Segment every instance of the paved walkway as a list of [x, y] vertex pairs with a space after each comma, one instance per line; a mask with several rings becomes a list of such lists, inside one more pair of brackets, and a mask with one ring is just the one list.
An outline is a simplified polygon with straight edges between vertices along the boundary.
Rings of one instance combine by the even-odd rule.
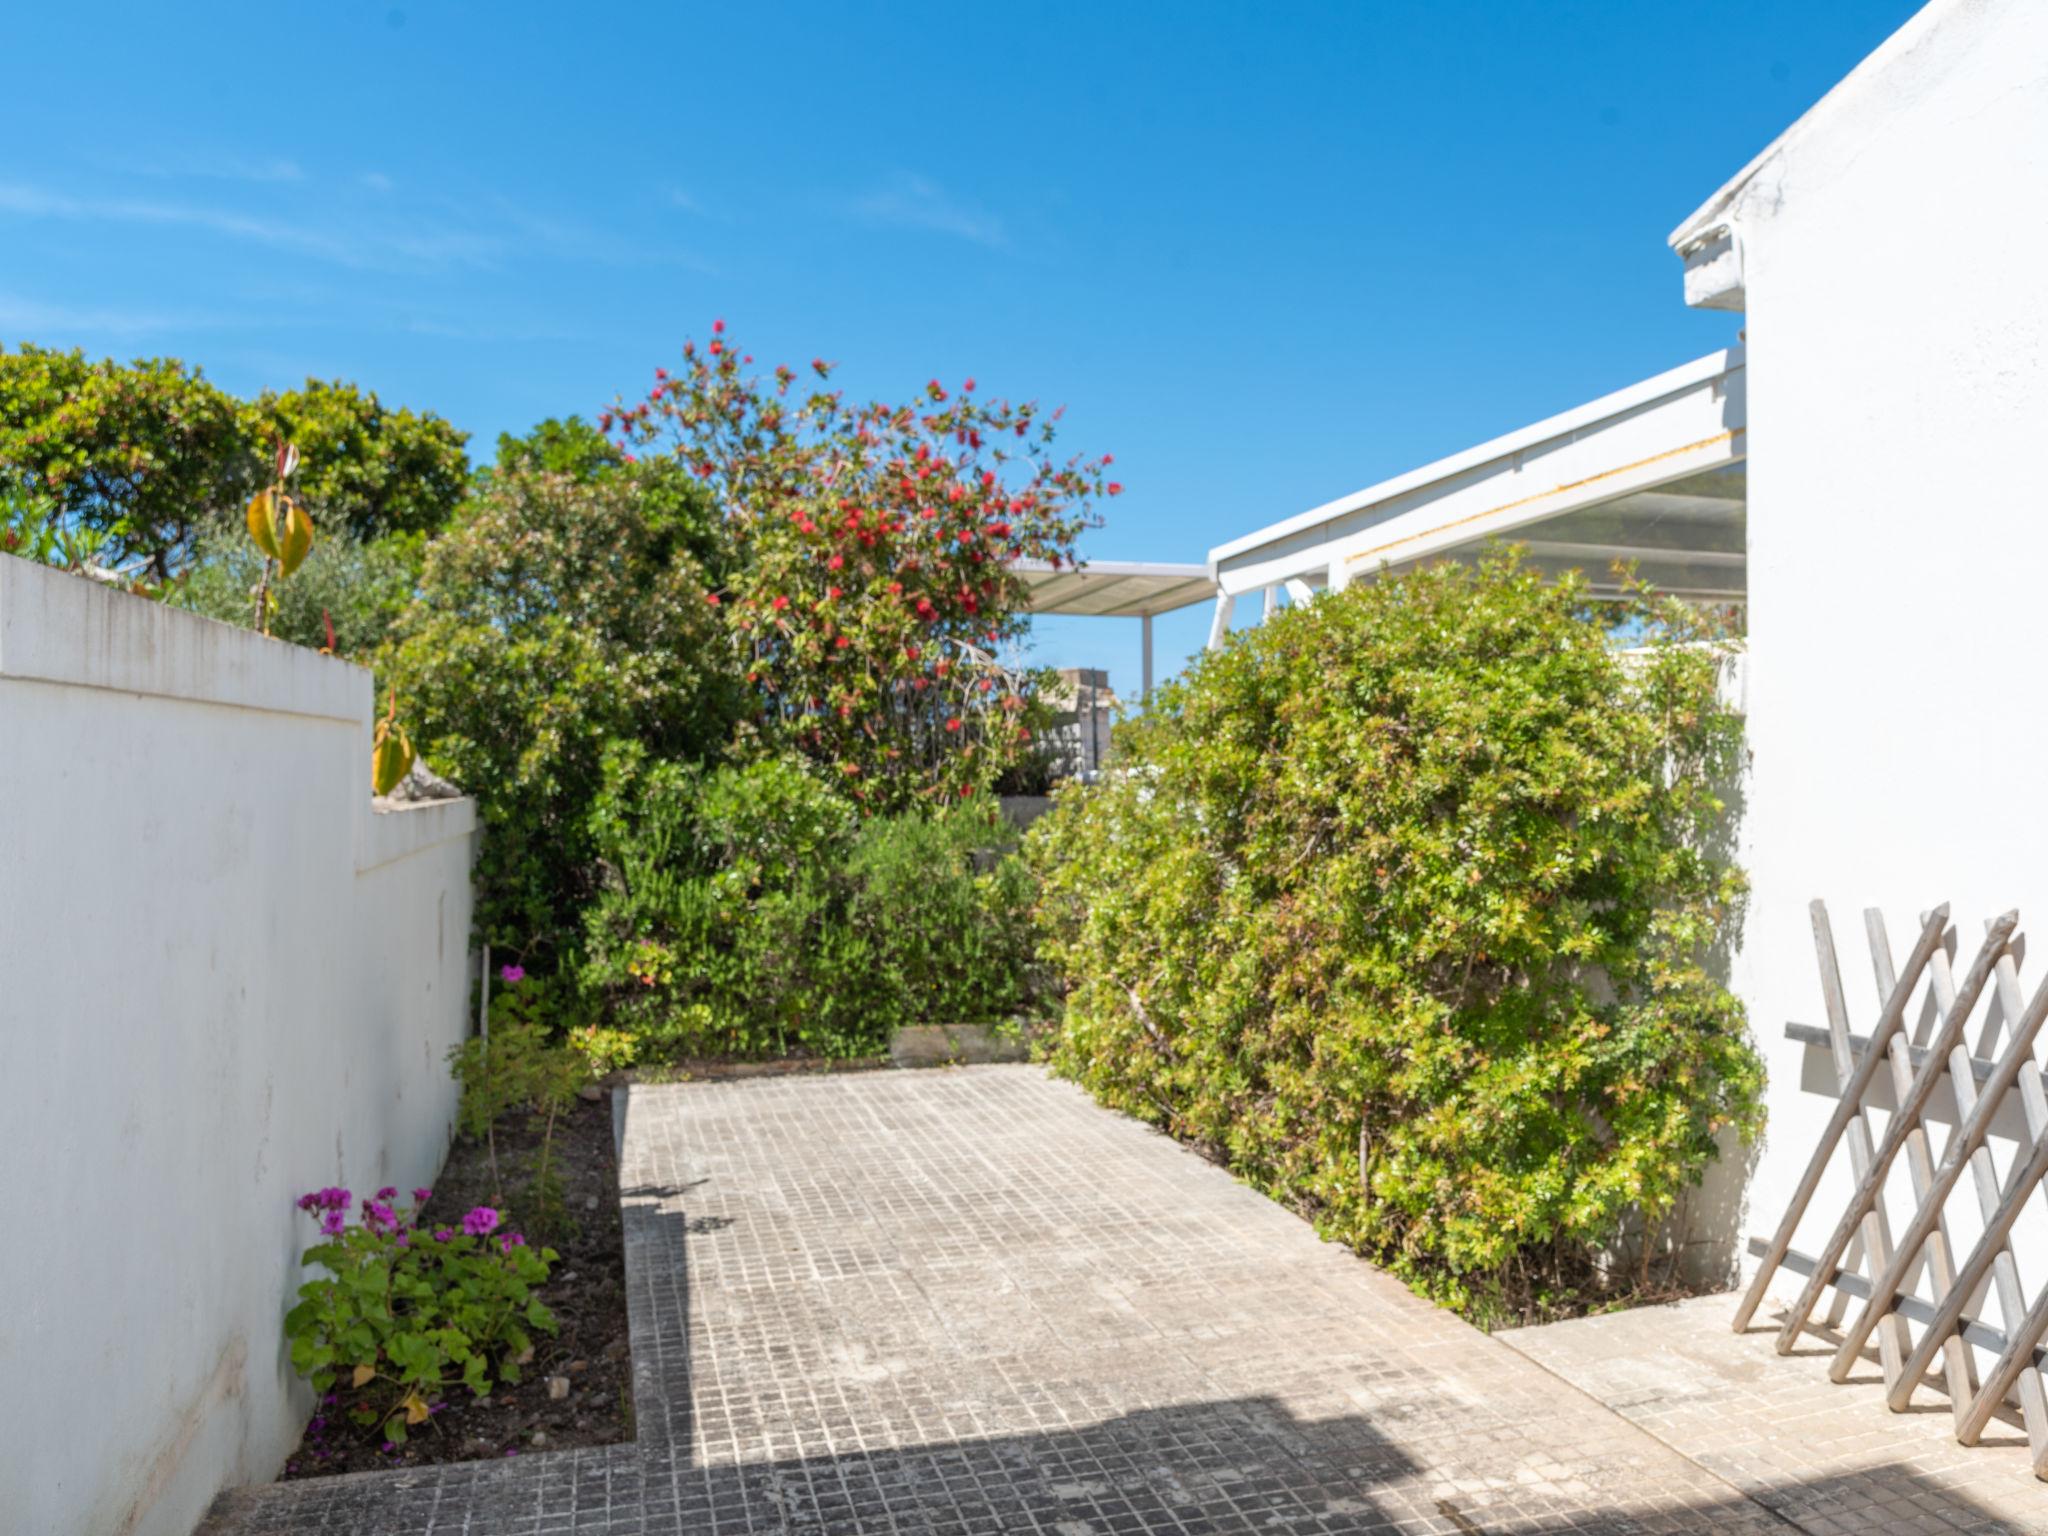
[[1779, 1318], [1760, 1318], [1744, 1336], [1729, 1331], [1735, 1298], [1714, 1296], [1501, 1335], [1502, 1339], [1703, 1466], [1813, 1532], [1952, 1532], [2048, 1534], [2048, 1486], [2034, 1477], [2022, 1427], [1995, 1421], [1979, 1447], [1956, 1443], [1949, 1399], [1933, 1385], [1922, 1385], [1909, 1413], [1889, 1413], [1875, 1356], [1844, 1385], [1832, 1384], [1825, 1373], [1833, 1350], [1813, 1336], [1786, 1358], [1774, 1353]]
[[637, 1087], [624, 1105], [623, 1160], [638, 1440], [630, 1446], [249, 1490], [222, 1498], [209, 1532], [546, 1533], [1045, 1533], [1049, 1536], [1178, 1536], [1182, 1533], [1779, 1533], [1840, 1528], [1793, 1523], [1508, 1346], [1433, 1308], [1187, 1151], [1026, 1066]]

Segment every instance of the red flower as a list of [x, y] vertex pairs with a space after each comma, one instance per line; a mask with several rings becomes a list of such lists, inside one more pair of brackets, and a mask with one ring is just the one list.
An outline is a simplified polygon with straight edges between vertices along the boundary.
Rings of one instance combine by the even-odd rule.
[[666, 381], [668, 377], [667, 369], [661, 367], [657, 367], [654, 372], [656, 380]]
[[722, 318], [714, 320], [713, 330], [714, 334], [722, 334], [725, 328], [725, 322]]
[[782, 595], [778, 595], [773, 599], [772, 608], [778, 611], [788, 608], [788, 598]]
[[834, 644], [836, 648], [845, 649], [850, 643], [848, 638], [844, 633], [835, 638]]
[[828, 569], [835, 571], [841, 569], [844, 563], [844, 557], [835, 553], [827, 561]]
[[961, 728], [962, 723], [958, 717], [950, 717], [946, 722], [945, 728], [950, 732], [958, 732]]
[[706, 595], [708, 603], [713, 606], [718, 606], [721, 600], [718, 594], [711, 593]]
[[828, 588], [827, 599], [836, 599], [843, 595], [841, 588], [835, 585]]
[[1110, 482], [1106, 488], [1109, 495], [1114, 496], [1120, 495], [1123, 490], [1123, 486], [1117, 482]]

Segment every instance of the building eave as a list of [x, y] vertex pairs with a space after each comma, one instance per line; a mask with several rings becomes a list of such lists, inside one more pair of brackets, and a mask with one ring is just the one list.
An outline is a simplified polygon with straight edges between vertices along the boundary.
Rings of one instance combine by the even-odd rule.
[[1864, 92], [1870, 81], [1919, 48], [1953, 16], [1971, 9], [1976, 0], [1931, 0], [1674, 229], [1666, 242], [1685, 264], [1685, 302], [1694, 307], [1740, 310], [1747, 306], [1741, 215], [1747, 192], [1792, 148], [1828, 124]]

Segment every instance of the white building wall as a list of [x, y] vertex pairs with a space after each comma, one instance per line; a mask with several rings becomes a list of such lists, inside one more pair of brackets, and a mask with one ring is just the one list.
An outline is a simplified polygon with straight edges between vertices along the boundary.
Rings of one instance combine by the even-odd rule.
[[[1961, 932], [1960, 973], [1991, 915], [2016, 905], [2035, 942], [2023, 982], [2048, 972], [2048, 587], [2048, 499], [2041, 472], [2048, 431], [2048, 7], [2039, 0], [1937, 0], [1794, 129], [1755, 169], [1728, 209], [1742, 257], [1749, 367], [1749, 739], [1754, 758], [1745, 830], [1754, 897], [1736, 977], [1772, 1071], [1770, 1130], [1749, 1190], [1748, 1231], [1773, 1229], [1831, 1107], [1824, 1057], [1783, 1039], [1786, 1020], [1825, 1024], [1806, 904], [1817, 895], [1829, 901], [1857, 1033], [1868, 1033], [1878, 1011], [1860, 911], [1882, 906], [1901, 957], [1926, 906], [1950, 900]], [[1843, 1155], [1795, 1246], [1818, 1248], [1848, 1193]], [[2048, 1224], [2037, 1204], [2020, 1270], [2030, 1289], [2048, 1281]], [[1957, 1217], [1953, 1228], [1966, 1249], [1975, 1221]], [[1966, 1182], [1950, 1212], [1974, 1210]]]
[[465, 1031], [474, 807], [467, 799], [378, 814], [369, 800], [371, 677], [352, 666], [0, 555], [0, 1234], [0, 1528], [35, 1535], [186, 1536], [220, 1488], [274, 1476], [293, 1445], [311, 1397], [290, 1371], [280, 1329], [312, 1227], [290, 1204], [301, 1191], [335, 1182], [362, 1191], [430, 1182], [448, 1145], [456, 1097], [443, 1058]]

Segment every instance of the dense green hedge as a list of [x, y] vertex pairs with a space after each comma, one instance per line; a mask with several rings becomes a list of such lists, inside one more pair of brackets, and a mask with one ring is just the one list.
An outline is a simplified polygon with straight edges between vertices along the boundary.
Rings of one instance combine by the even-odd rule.
[[515, 461], [492, 474], [427, 552], [418, 597], [401, 617], [382, 671], [396, 689], [414, 740], [430, 765], [476, 796], [486, 821], [477, 867], [477, 929], [499, 955], [546, 975], [574, 960], [583, 912], [596, 889], [596, 851], [588, 823], [609, 746], [634, 742], [656, 756], [689, 763], [715, 759], [724, 751], [741, 708], [738, 680], [707, 595], [706, 548], [714, 543], [714, 518], [702, 493], [650, 483], [650, 471], [597, 467], [581, 478]]
[[[1544, 1305], [1587, 1279], [1586, 1258], [1642, 1211], [1655, 1221], [1709, 1162], [1722, 1127], [1753, 1133], [1760, 1121], [1761, 1065], [1745, 1040], [1743, 1012], [1709, 965], [1743, 886], [1718, 845], [1728, 821], [1721, 795], [1740, 763], [1740, 721], [1716, 700], [1717, 655], [1682, 609], [1596, 605], [1576, 577], [1550, 583], [1503, 554], [1475, 569], [1447, 566], [1367, 585], [1291, 610], [1201, 659], [1118, 736], [1120, 771], [1098, 788], [1069, 787], [1028, 840], [1043, 879], [1048, 955], [1070, 988], [1056, 1066], [1109, 1102], [1191, 1139], [1439, 1298], [1479, 1314]], [[1609, 642], [1622, 622], [1650, 640], [1633, 666]]]
[[639, 746], [620, 746], [606, 759], [607, 786], [591, 817], [608, 883], [587, 914], [583, 993], [656, 1055], [807, 1053], [846, 1056], [880, 1052], [897, 1024], [1002, 1021], [1023, 1006], [1031, 946], [1029, 877], [1012, 850], [1017, 837], [985, 797], [957, 807], [865, 818], [800, 758], [782, 757], [714, 769], [652, 758]]

